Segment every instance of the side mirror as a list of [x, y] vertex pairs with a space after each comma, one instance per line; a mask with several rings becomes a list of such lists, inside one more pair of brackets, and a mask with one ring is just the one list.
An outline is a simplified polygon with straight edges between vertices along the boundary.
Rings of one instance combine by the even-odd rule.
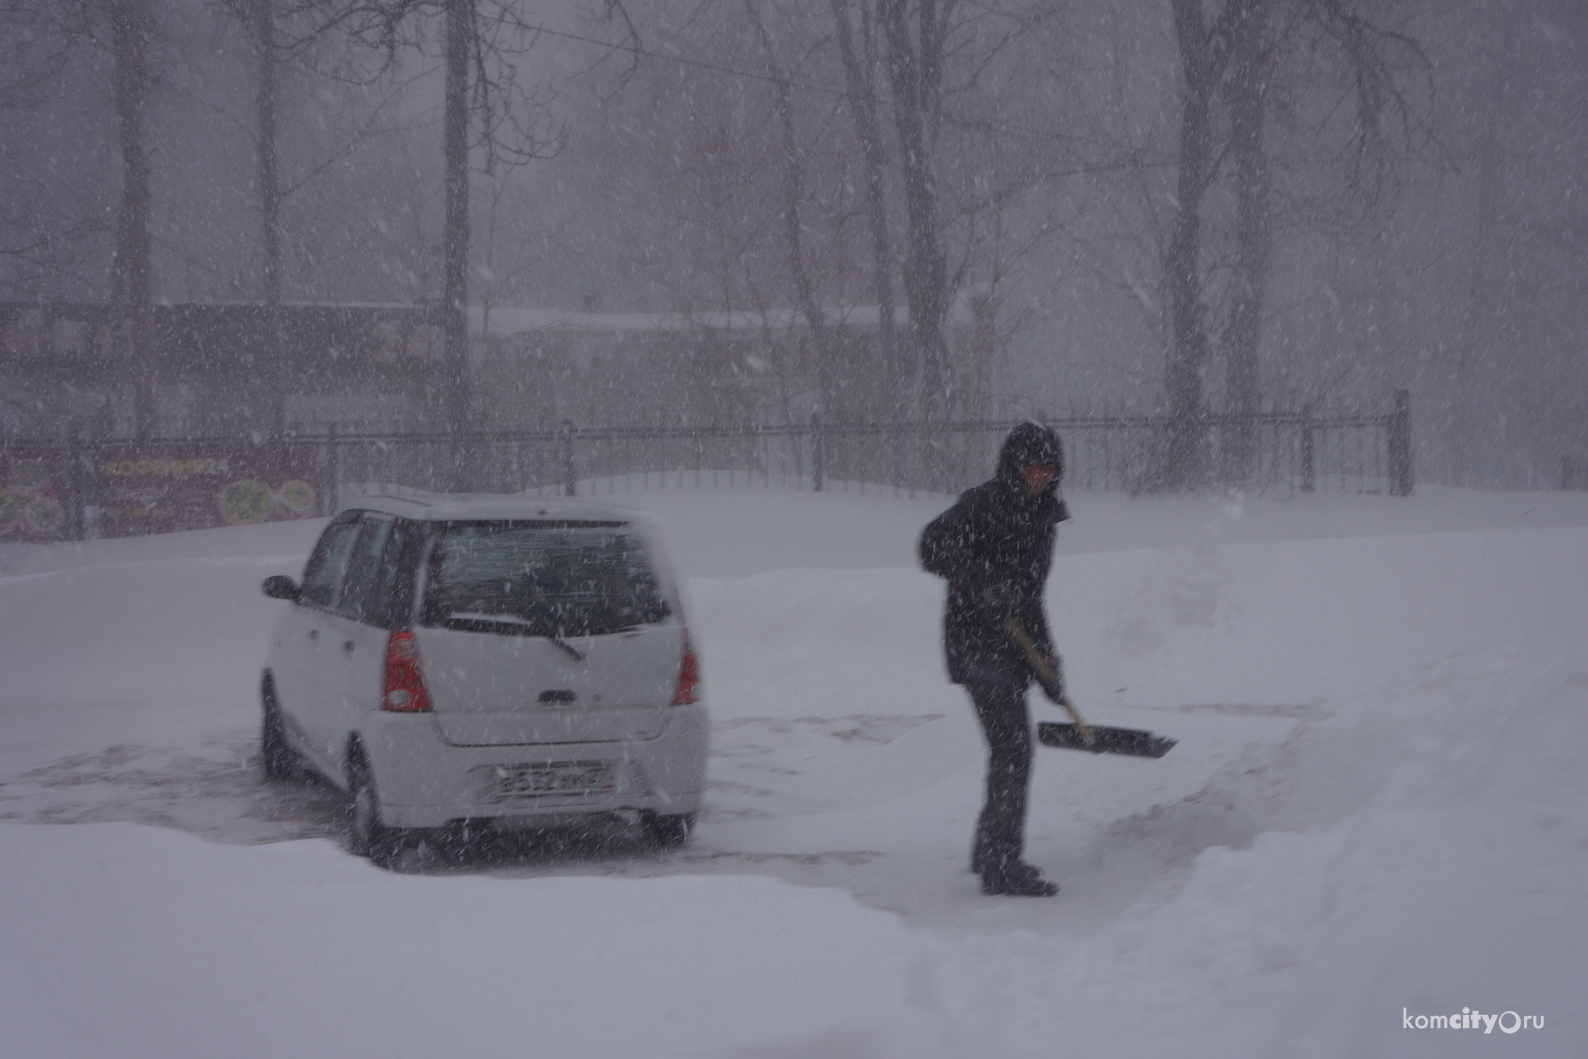
[[297, 602], [301, 596], [301, 590], [295, 581], [287, 575], [274, 575], [265, 579], [261, 586], [263, 592], [267, 597]]

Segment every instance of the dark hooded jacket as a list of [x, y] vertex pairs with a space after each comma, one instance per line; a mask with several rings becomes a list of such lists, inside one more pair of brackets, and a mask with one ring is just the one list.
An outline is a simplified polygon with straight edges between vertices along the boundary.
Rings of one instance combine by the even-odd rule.
[[[1015, 427], [1002, 447], [994, 478], [963, 493], [955, 504], [924, 529], [918, 546], [924, 569], [949, 581], [943, 633], [950, 679], [957, 684], [1011, 679], [1031, 681], [1031, 666], [1004, 628], [1006, 618], [1014, 615], [1049, 658], [1057, 660], [1043, 607], [1043, 590], [1050, 570], [1057, 524], [1070, 516], [1057, 490], [1063, 462], [1059, 440], [1050, 429], [1028, 421]], [[1035, 463], [1055, 467], [1055, 478], [1036, 497], [1029, 496], [1022, 479], [1022, 468]]]

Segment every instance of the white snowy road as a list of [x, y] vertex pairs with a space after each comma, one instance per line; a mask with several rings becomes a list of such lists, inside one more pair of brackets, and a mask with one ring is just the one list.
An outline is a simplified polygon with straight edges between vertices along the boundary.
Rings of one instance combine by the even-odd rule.
[[[274, 606], [256, 587], [268, 573], [296, 573], [319, 522], [51, 548], [0, 546], [0, 1053], [8, 1055], [452, 1055], [484, 1049], [575, 1055], [1054, 1055], [1264, 1055], [1584, 1055], [1588, 1045], [1579, 996], [1588, 976], [1588, 786], [1581, 765], [1588, 752], [1588, 496], [1425, 491], [1415, 499], [1315, 496], [1239, 502], [1073, 497], [1048, 598], [1076, 696], [1094, 721], [1157, 729], [1182, 741], [1160, 762], [1043, 751], [1034, 778], [1028, 855], [1065, 886], [1053, 902], [981, 898], [964, 864], [981, 781], [981, 742], [961, 692], [944, 682], [937, 642], [941, 584], [911, 568], [914, 533], [947, 500], [702, 490], [631, 495], [670, 519], [716, 720], [708, 811], [690, 850], [648, 852], [621, 823], [575, 842], [495, 843], [462, 858], [433, 857], [419, 877], [384, 874], [340, 852], [341, 804], [325, 786], [268, 784], [257, 777], [255, 680]], [[1547, 1017], [1519, 1033], [1403, 1029], [1402, 1016], [1459, 1013], [1463, 1006]]]

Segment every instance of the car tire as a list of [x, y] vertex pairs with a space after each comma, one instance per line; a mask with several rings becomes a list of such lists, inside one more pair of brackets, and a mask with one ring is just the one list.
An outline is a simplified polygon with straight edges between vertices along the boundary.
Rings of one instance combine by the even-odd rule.
[[302, 771], [302, 761], [287, 739], [283, 721], [272, 683], [267, 680], [262, 687], [261, 768], [266, 778], [273, 781], [282, 781], [300, 778]]
[[356, 747], [349, 758], [348, 773], [349, 812], [350, 816], [349, 842], [351, 853], [369, 858], [377, 866], [389, 867], [402, 849], [403, 832], [382, 823], [379, 797], [372, 771], [362, 751]]
[[687, 843], [694, 829], [697, 814], [691, 813], [667, 815], [648, 811], [643, 818], [643, 823], [647, 833], [655, 844], [664, 848], [678, 848]]

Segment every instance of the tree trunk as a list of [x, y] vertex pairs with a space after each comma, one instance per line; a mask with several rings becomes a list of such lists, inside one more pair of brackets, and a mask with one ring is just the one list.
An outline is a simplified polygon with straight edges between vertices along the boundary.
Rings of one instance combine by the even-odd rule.
[[115, 106], [118, 120], [123, 170], [122, 192], [117, 221], [116, 251], [111, 275], [112, 303], [122, 332], [120, 338], [133, 383], [135, 435], [140, 438], [153, 437], [157, 424], [152, 316], [153, 290], [149, 168], [143, 137], [143, 120], [148, 82], [147, 57], [150, 29], [145, 0], [108, 0], [114, 62]]
[[280, 309], [282, 281], [281, 269], [280, 224], [281, 190], [278, 171], [276, 109], [278, 98], [278, 79], [273, 0], [253, 0], [252, 8], [258, 64], [258, 82], [256, 98], [257, 150], [262, 256], [261, 293], [264, 305], [263, 387], [265, 408], [261, 421], [270, 435], [279, 436], [284, 428], [284, 402], [287, 379]]
[[[909, 308], [908, 345], [919, 372], [918, 409], [926, 419], [941, 419], [951, 408], [953, 398], [944, 331], [949, 299], [949, 279], [941, 239], [936, 189], [929, 144], [938, 112], [946, 19], [951, 3], [941, 9], [935, 0], [880, 0], [878, 14], [884, 33], [897, 136], [899, 140], [909, 241], [904, 266], [904, 287]], [[913, 20], [918, 32], [911, 33]]]
[[862, 0], [861, 25], [865, 46], [864, 65], [854, 46], [848, 0], [831, 0], [841, 55], [844, 64], [850, 112], [861, 148], [866, 179], [867, 207], [873, 257], [873, 287], [879, 313], [878, 350], [882, 378], [899, 389], [886, 397], [886, 405], [896, 418], [904, 411], [902, 380], [906, 373], [898, 360], [894, 297], [892, 279], [893, 253], [884, 185], [885, 152], [876, 111], [875, 87], [871, 72], [871, 29], [870, 0]]
[[1255, 437], [1254, 417], [1260, 409], [1259, 346], [1265, 303], [1271, 232], [1269, 208], [1270, 180], [1264, 137], [1263, 84], [1267, 70], [1265, 47], [1266, 0], [1241, 0], [1236, 5], [1231, 34], [1231, 76], [1226, 91], [1230, 111], [1231, 152], [1235, 165], [1236, 217], [1236, 259], [1230, 318], [1224, 338], [1228, 410], [1236, 417], [1228, 432], [1225, 470], [1230, 479], [1243, 481], [1250, 473]]
[[830, 414], [833, 407], [833, 379], [835, 355], [823, 312], [816, 302], [813, 285], [803, 253], [803, 229], [801, 209], [804, 192], [804, 157], [798, 142], [789, 99], [789, 83], [775, 53], [772, 42], [753, 0], [744, 0], [746, 10], [754, 23], [766, 55], [769, 68], [777, 86], [776, 111], [784, 143], [784, 206], [782, 218], [797, 304], [810, 329], [816, 355], [820, 412]]
[[1496, 322], [1503, 299], [1504, 268], [1494, 268], [1496, 223], [1502, 210], [1509, 167], [1497, 115], [1508, 112], [1511, 79], [1505, 74], [1507, 64], [1515, 59], [1516, 24], [1514, 19], [1505, 19], [1494, 43], [1496, 51], [1486, 81], [1488, 109], [1481, 119], [1469, 123], [1468, 153], [1477, 155], [1477, 163], [1472, 172], [1473, 199], [1467, 215], [1471, 217], [1472, 240], [1451, 404], [1450, 464], [1454, 483], [1468, 488], [1487, 483], [1487, 468], [1481, 466], [1479, 438], [1493, 423], [1480, 423], [1480, 408], [1488, 403], [1482, 390], [1483, 376], [1493, 361], [1496, 344]]
[[1188, 488], [1203, 478], [1203, 402], [1201, 372], [1208, 350], [1200, 266], [1201, 208], [1210, 177], [1210, 109], [1216, 76], [1209, 32], [1203, 18], [1200, 0], [1173, 0], [1174, 21], [1182, 68], [1182, 113], [1175, 221], [1164, 269], [1170, 307], [1170, 342], [1165, 382], [1170, 422], [1154, 484], [1165, 489]]
[[469, 425], [470, 389], [466, 311], [467, 295], [467, 259], [469, 238], [468, 133], [467, 98], [470, 42], [472, 38], [474, 9], [473, 0], [445, 0], [445, 63], [446, 69], [444, 135], [445, 207], [443, 239], [443, 297], [445, 316], [444, 353], [444, 412], [447, 431], [455, 436], [453, 447], [453, 488], [461, 491], [469, 488], [469, 457], [461, 440]]

